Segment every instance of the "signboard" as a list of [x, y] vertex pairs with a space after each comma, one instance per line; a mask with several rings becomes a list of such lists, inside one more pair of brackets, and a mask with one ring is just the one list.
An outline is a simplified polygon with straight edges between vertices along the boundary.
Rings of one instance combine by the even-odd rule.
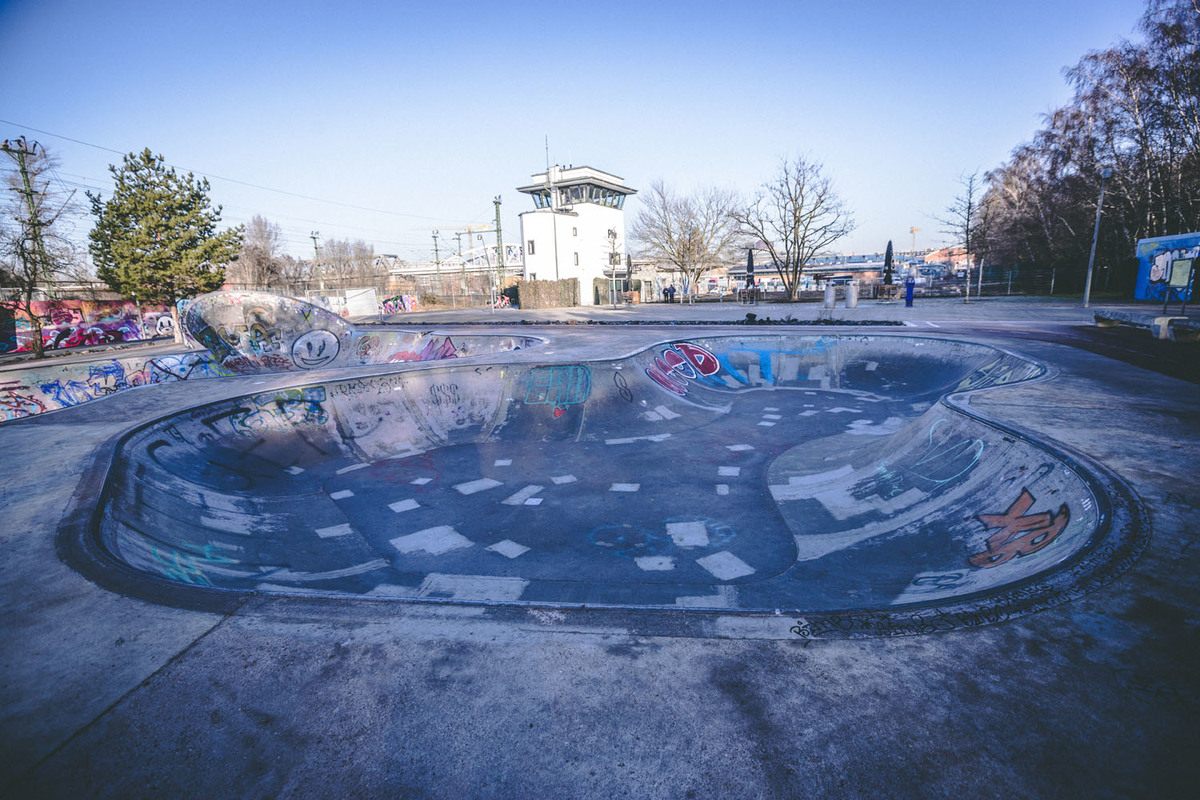
[[1200, 232], [1138, 240], [1137, 253], [1139, 268], [1134, 298], [1145, 300], [1168, 300], [1168, 293], [1172, 301], [1190, 301], [1193, 287], [1187, 284], [1196, 258], [1200, 257]]

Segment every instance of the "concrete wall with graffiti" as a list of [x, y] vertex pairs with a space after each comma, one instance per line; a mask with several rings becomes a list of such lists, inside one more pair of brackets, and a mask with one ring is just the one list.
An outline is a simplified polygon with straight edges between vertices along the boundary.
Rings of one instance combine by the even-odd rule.
[[128, 356], [58, 364], [49, 363], [0, 371], [0, 423], [104, 398], [127, 389], [173, 381], [377, 364], [381, 365], [463, 358], [486, 353], [516, 351], [539, 343], [531, 337], [474, 335], [452, 336], [426, 332], [361, 330], [330, 311], [295, 300], [258, 293], [219, 293], [198, 298], [188, 305], [184, 315], [189, 331], [207, 350], [147, 356]]
[[507, 602], [623, 604], [694, 608], [828, 612], [864, 608], [908, 608], [1000, 591], [1050, 572], [1095, 546], [1103, 502], [1086, 474], [1045, 447], [962, 414], [941, 398], [1037, 378], [1040, 365], [982, 345], [904, 337], [815, 337], [780, 335], [708, 338], [664, 343], [621, 361], [566, 364], [437, 366], [370, 378], [313, 383], [210, 405], [161, 420], [127, 437], [111, 474], [99, 538], [115, 559], [151, 577], [198, 586], [255, 592], [357, 594]]
[[[33, 302], [33, 310], [38, 316], [43, 344], [48, 349], [60, 349], [80, 346], [134, 341], [173, 335], [174, 325], [170, 309], [164, 306], [144, 305], [140, 308], [132, 302], [116, 301], [56, 300]], [[32, 351], [33, 325], [24, 315], [14, 310], [11, 303], [0, 303], [0, 354]]]

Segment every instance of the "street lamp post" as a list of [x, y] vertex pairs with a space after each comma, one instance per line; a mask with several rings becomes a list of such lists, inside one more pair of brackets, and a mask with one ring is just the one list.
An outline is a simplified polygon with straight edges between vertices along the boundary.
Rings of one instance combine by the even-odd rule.
[[1093, 276], [1094, 260], [1097, 245], [1098, 233], [1102, 212], [1106, 180], [1111, 177], [1113, 172], [1111, 168], [1106, 167], [1101, 169], [1101, 186], [1096, 215], [1086, 280], [1083, 307], [1088, 309]]

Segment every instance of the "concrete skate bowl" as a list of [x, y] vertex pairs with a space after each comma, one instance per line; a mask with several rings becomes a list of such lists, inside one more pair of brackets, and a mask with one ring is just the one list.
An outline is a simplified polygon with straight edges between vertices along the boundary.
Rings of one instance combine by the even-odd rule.
[[1144, 511], [1126, 486], [1102, 469], [972, 414], [963, 399], [1046, 376], [1042, 367], [1017, 355], [973, 343], [897, 336], [804, 336], [787, 334], [714, 337], [665, 342], [619, 360], [535, 365], [436, 365], [352, 380], [328, 380], [193, 408], [137, 429], [120, 441], [73, 563], [95, 565], [121, 591], [149, 595], [169, 587], [175, 599], [263, 595], [357, 598], [481, 607], [485, 613], [611, 613], [693, 627], [697, 634], [795, 638], [909, 635], [988, 624], [1061, 604], [1110, 582], [1134, 562], [1150, 535]]

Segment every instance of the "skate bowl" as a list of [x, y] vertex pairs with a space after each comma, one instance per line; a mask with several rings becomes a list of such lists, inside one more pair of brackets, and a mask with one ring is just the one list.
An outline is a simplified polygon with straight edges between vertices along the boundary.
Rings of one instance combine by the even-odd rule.
[[464, 605], [495, 609], [588, 609], [690, 615], [770, 639], [910, 635], [988, 624], [1059, 605], [1105, 585], [1130, 566], [1149, 541], [1146, 515], [1129, 488], [1097, 466], [970, 411], [971, 394], [1047, 379], [1044, 367], [1019, 355], [975, 343], [905, 336], [796, 335], [791, 333], [704, 337], [667, 341], [611, 361], [521, 364], [440, 362], [345, 380], [327, 369], [290, 388], [193, 407], [134, 430], [118, 443], [89, 520], [71, 535], [69, 562], [108, 576], [128, 594], [170, 586], [175, 598], [257, 595]]

